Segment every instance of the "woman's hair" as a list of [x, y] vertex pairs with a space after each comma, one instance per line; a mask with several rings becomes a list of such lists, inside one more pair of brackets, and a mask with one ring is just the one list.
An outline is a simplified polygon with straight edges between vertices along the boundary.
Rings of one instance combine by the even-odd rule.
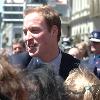
[[25, 73], [24, 76], [24, 81], [26, 84], [26, 86], [29, 92], [29, 100], [66, 100], [65, 92], [63, 84], [63, 78], [62, 80], [60, 76], [56, 76], [56, 75], [50, 67], [51, 67], [50, 65], [46, 64], [41, 64], [36, 66], [39, 68], [33, 70], [27, 71], [27, 70], [23, 73]]
[[79, 67], [79, 68], [72, 70], [67, 78], [64, 83], [66, 91], [66, 92], [68, 99], [69, 100], [100, 100], [100, 81], [93, 73], [82, 67]]
[[26, 100], [26, 90], [23, 83], [20, 78], [21, 78], [18, 70], [16, 69], [14, 69], [14, 67], [8, 63], [8, 60], [6, 56], [2, 55], [0, 55], [0, 100]]
[[82, 58], [85, 57], [87, 57], [89, 54], [89, 49], [88, 45], [84, 42], [81, 42], [75, 45], [77, 46], [75, 47], [79, 48], [79, 49], [81, 53]]

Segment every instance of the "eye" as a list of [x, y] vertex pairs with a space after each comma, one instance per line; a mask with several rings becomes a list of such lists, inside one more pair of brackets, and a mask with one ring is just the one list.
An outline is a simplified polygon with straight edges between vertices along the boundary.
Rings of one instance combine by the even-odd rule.
[[27, 29], [23, 29], [24, 34], [27, 35]]
[[36, 28], [31, 27], [30, 26], [29, 31], [34, 34], [38, 34], [39, 32], [40, 31]]

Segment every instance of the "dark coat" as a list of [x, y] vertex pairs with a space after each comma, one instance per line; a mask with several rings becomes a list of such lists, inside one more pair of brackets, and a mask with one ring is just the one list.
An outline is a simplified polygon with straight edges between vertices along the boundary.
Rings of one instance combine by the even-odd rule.
[[[65, 80], [69, 74], [70, 71], [75, 68], [79, 68], [78, 67], [80, 63], [80, 60], [79, 60], [75, 58], [72, 58], [74, 57], [66, 53], [62, 52], [61, 65], [60, 63], [59, 75]], [[32, 70], [37, 69], [37, 66], [32, 66], [36, 64], [33, 63], [35, 62], [33, 57], [28, 66], [29, 70]]]
[[[66, 79], [69, 74], [70, 71], [75, 68], [78, 68], [78, 66], [80, 62], [81, 61], [75, 58], [72, 57], [74, 56], [68, 55], [70, 54], [64, 53], [62, 51], [61, 65], [60, 63], [59, 75], [64, 79]], [[32, 56], [31, 58], [28, 54], [28, 53], [25, 52], [20, 54], [10, 56], [10, 62], [15, 65], [20, 65], [22, 68], [26, 68], [28, 65], [29, 70], [32, 66], [32, 63], [30, 63], [31, 61]], [[34, 68], [33, 68], [31, 69], [36, 69]]]
[[27, 67], [32, 57], [30, 56], [29, 56], [28, 52], [22, 52], [24, 53], [15, 54], [11, 54], [13, 55], [9, 56], [9, 62], [16, 67], [20, 67], [22, 69]]
[[80, 63], [80, 60], [79, 60], [75, 58], [72, 58], [74, 57], [66, 53], [63, 53], [62, 51], [61, 65], [60, 63], [59, 75], [64, 79], [66, 79], [68, 76], [70, 71], [75, 68], [79, 68], [78, 67]]

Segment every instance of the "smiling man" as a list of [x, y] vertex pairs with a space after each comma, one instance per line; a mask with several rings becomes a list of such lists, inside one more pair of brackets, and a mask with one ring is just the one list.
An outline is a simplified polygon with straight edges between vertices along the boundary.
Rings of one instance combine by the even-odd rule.
[[[24, 18], [23, 27], [24, 37], [26, 45], [28, 51], [30, 56], [34, 57], [37, 57], [37, 63], [49, 63], [53, 65], [54, 65], [54, 71], [58, 74], [65, 79], [68, 75], [70, 70], [72, 70], [74, 68], [78, 67], [80, 61], [79, 60], [74, 58], [70, 55], [62, 52], [59, 48], [58, 43], [60, 39], [61, 33], [61, 21], [58, 13], [51, 8], [52, 7], [46, 6], [40, 6], [42, 7], [30, 8], [26, 9], [26, 11], [24, 13]], [[31, 59], [29, 66], [27, 67], [31, 68], [34, 62], [34, 60], [32, 64], [32, 60]]]

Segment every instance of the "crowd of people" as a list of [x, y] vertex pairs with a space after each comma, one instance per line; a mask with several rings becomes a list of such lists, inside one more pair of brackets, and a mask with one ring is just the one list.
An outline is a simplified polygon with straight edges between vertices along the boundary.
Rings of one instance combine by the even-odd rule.
[[24, 18], [23, 23], [23, 30], [24, 34], [23, 39], [25, 40], [14, 40], [12, 43], [12, 54], [10, 55], [6, 55], [6, 53], [2, 52], [0, 56], [0, 99], [3, 100], [6, 98], [5, 100], [81, 100], [99, 100], [100, 96], [100, 42], [100, 32], [98, 31], [93, 31], [90, 35], [90, 43], [88, 46], [85, 42], [81, 42], [77, 44], [66, 53], [61, 50], [60, 49], [58, 43], [60, 39], [61, 33], [61, 22], [59, 14], [51, 7], [49, 6], [39, 6], [41, 7], [28, 8], [24, 11], [23, 18]]

